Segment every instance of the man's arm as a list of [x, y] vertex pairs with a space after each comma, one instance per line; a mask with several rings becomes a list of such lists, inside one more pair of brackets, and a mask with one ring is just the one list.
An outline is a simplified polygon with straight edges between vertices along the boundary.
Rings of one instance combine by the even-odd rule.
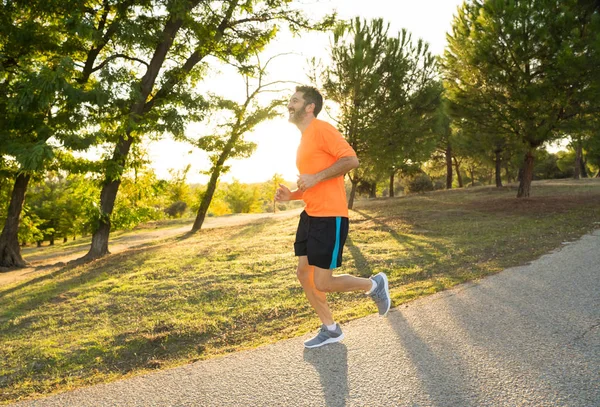
[[357, 168], [359, 165], [358, 157], [354, 156], [347, 156], [339, 159], [329, 167], [315, 174], [303, 174], [298, 177], [297, 185], [300, 191], [305, 191], [319, 183], [330, 179], [342, 176], [353, 169]]

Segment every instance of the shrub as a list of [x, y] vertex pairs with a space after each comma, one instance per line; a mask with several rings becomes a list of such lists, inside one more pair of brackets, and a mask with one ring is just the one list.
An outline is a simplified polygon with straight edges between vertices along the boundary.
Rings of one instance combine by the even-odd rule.
[[433, 191], [434, 187], [433, 183], [430, 177], [426, 174], [418, 174], [409, 180], [405, 188], [406, 192], [411, 193], [420, 193], [428, 191]]
[[187, 208], [187, 203], [183, 201], [176, 201], [167, 208], [164, 210], [170, 217], [174, 217], [177, 218], [181, 217], [186, 210]]

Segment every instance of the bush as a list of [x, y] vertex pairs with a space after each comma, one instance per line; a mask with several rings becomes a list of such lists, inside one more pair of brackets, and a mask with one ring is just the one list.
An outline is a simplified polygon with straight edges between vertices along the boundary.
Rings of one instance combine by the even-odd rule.
[[441, 178], [433, 180], [434, 190], [441, 190], [446, 189], [446, 182], [445, 178]]
[[428, 191], [433, 191], [434, 187], [433, 183], [430, 177], [426, 174], [419, 174], [414, 177], [410, 179], [405, 187], [406, 193], [420, 193]]
[[172, 204], [167, 208], [164, 210], [166, 214], [170, 216], [171, 217], [177, 218], [181, 217], [186, 210], [187, 208], [187, 203], [183, 201], [177, 201]]

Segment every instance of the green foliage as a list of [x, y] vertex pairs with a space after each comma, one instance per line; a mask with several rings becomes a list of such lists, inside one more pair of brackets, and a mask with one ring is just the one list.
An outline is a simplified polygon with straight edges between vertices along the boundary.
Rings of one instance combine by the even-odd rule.
[[255, 186], [250, 186], [245, 184], [241, 184], [239, 181], [234, 179], [232, 183], [227, 186], [226, 193], [224, 198], [233, 213], [246, 213], [259, 212], [261, 207], [259, 197], [259, 189]]
[[83, 112], [74, 107], [95, 97], [93, 87], [81, 89], [76, 82], [79, 73], [74, 61], [78, 54], [78, 48], [90, 39], [71, 18], [83, 8], [85, 1], [61, 2], [17, 1], [0, 3], [2, 19], [0, 31], [0, 118], [2, 125], [0, 132], [0, 155], [6, 155], [15, 159], [23, 171], [40, 172], [55, 158], [55, 150], [64, 144], [70, 148], [78, 148], [75, 144], [67, 141], [75, 138], [82, 140], [78, 132], [85, 123]]
[[559, 151], [554, 157], [554, 163], [556, 170], [558, 170], [561, 176], [556, 178], [562, 178], [573, 177], [576, 157], [575, 150], [570, 149], [566, 151]]
[[43, 220], [39, 218], [36, 214], [30, 212], [28, 207], [26, 206], [22, 212], [22, 216], [20, 220], [18, 231], [18, 240], [22, 245], [26, 245], [27, 243], [43, 241], [46, 234], [55, 232], [50, 228], [46, 228], [43, 230], [39, 229], [43, 224]]
[[599, 80], [595, 67], [600, 66], [600, 12], [591, 2], [574, 0], [561, 1], [551, 0], [540, 0], [524, 2], [495, 0], [479, 0], [464, 3], [455, 18], [443, 60], [444, 82], [450, 107], [449, 112], [476, 149], [492, 151], [525, 147], [529, 155], [544, 143], [564, 137], [561, 130], [571, 128], [580, 117], [597, 110], [600, 103]]
[[127, 175], [122, 178], [121, 191], [115, 203], [115, 208], [111, 219], [111, 223], [114, 229], [131, 229], [139, 224], [143, 222], [162, 219], [164, 216], [164, 210], [166, 206], [165, 199], [167, 185], [156, 178], [155, 173], [150, 169], [146, 169], [140, 172], [136, 172], [134, 177]]
[[[26, 215], [35, 216], [35, 222], [26, 222], [25, 217], [21, 220], [24, 224], [20, 225], [23, 236], [36, 236], [35, 240], [31, 237], [19, 239], [23, 243], [28, 243], [46, 240], [52, 241], [56, 238], [66, 238], [91, 233], [97, 212], [94, 203], [99, 192], [97, 186], [92, 179], [82, 175], [71, 174], [67, 176], [58, 172], [50, 172], [47, 176], [31, 185], [29, 194]], [[40, 232], [41, 236], [36, 235], [36, 229]]]
[[405, 187], [406, 193], [421, 193], [435, 190], [434, 189], [434, 185], [432, 179], [426, 174], [422, 173], [414, 176], [409, 179]]
[[588, 138], [584, 142], [584, 150], [586, 157], [588, 165], [592, 168], [596, 175], [600, 175], [600, 129], [594, 133]]
[[[167, 194], [167, 198], [166, 202], [169, 206], [170, 210], [166, 210], [166, 213], [170, 215], [170, 212], [174, 211], [181, 216], [185, 210], [193, 201], [193, 195], [190, 187], [187, 182], [187, 176], [192, 165], [188, 165], [180, 171], [170, 170], [169, 171], [171, 178], [168, 182], [168, 186], [165, 186], [165, 191]], [[183, 211], [174, 208], [181, 208], [182, 204], [183, 202]]]
[[407, 31], [403, 30], [395, 37], [388, 36], [389, 26], [381, 19], [375, 19], [368, 22], [357, 17], [353, 21], [339, 23], [334, 32], [331, 50], [332, 65], [323, 70], [321, 77], [326, 95], [339, 106], [338, 124], [342, 132], [361, 160], [361, 167], [355, 172], [354, 181], [362, 180], [370, 182], [376, 182], [400, 170], [404, 170], [428, 159], [435, 145], [433, 130], [435, 115], [440, 99], [441, 87], [435, 82], [436, 70], [435, 60], [428, 50], [428, 45], [421, 40], [415, 42]]

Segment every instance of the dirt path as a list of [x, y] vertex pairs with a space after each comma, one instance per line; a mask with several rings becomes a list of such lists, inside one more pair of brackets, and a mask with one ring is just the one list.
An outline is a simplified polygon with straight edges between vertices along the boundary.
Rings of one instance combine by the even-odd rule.
[[[30, 267], [0, 273], [0, 286], [35, 277], [43, 273], [49, 273], [63, 266], [68, 262], [82, 257], [88, 252], [91, 238], [81, 239], [81, 244], [70, 244], [62, 250], [49, 246], [25, 248], [21, 250], [24, 259], [30, 263]], [[160, 228], [137, 230], [124, 233], [114, 233], [111, 237], [109, 244], [109, 249], [112, 254], [123, 252], [137, 246], [189, 232], [193, 221], [188, 224]], [[247, 225], [264, 219], [281, 219], [296, 216], [300, 213], [302, 209], [295, 209], [274, 214], [270, 213], [252, 214], [242, 214], [213, 218], [206, 218], [202, 229]]]

